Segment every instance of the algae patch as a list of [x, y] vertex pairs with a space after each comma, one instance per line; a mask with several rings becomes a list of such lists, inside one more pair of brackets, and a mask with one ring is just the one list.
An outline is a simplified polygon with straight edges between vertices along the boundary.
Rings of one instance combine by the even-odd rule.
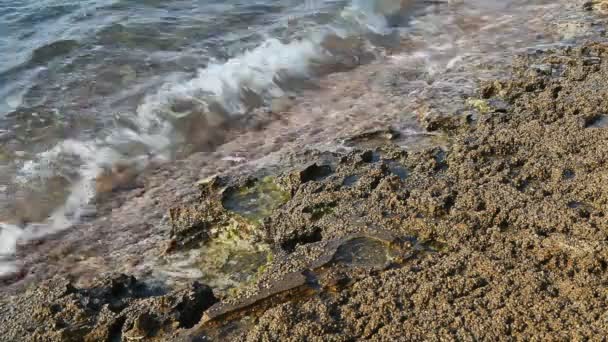
[[255, 280], [257, 276], [272, 259], [273, 255], [268, 244], [255, 241], [246, 233], [247, 229], [235, 221], [230, 227], [224, 227], [222, 231], [199, 247], [186, 252], [173, 254], [165, 257], [165, 263], [160, 268], [160, 272], [171, 279], [196, 280], [204, 282], [218, 292], [230, 293]]
[[199, 257], [199, 267], [203, 272], [202, 281], [217, 289], [225, 290], [238, 287], [255, 279], [256, 276], [272, 258], [272, 254], [268, 245], [261, 243], [256, 243], [229, 231], [227, 231], [203, 246], [201, 247]]
[[475, 109], [479, 112], [482, 113], [486, 113], [490, 112], [491, 108], [489, 104], [486, 100], [480, 99], [475, 99], [471, 98], [466, 101], [467, 105]]
[[191, 279], [202, 281], [221, 293], [229, 295], [256, 279], [258, 275], [271, 260], [273, 256], [269, 245], [259, 241], [257, 231], [265, 218], [271, 215], [273, 211], [289, 200], [290, 195], [278, 185], [272, 176], [257, 180], [251, 180], [227, 187], [222, 192], [223, 184], [216, 179], [200, 183], [203, 191], [202, 204], [189, 209], [173, 210], [173, 221], [179, 223], [183, 221], [189, 235], [195, 237], [196, 245], [190, 244], [192, 249], [176, 253], [165, 257], [165, 268], [162, 272], [170, 278]]
[[276, 184], [273, 177], [266, 177], [262, 179], [246, 185], [240, 188], [230, 189], [225, 193], [222, 200], [222, 204], [225, 209], [242, 216], [247, 219], [254, 222], [261, 222], [264, 218], [269, 216], [273, 211], [285, 203], [290, 199], [290, 194]]

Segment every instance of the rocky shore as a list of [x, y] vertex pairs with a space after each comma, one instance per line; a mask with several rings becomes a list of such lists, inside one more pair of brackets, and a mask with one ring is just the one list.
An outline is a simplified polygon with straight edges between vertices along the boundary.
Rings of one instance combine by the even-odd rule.
[[[399, 134], [388, 127], [349, 138], [343, 143], [354, 148], [349, 154], [312, 152], [295, 157], [300, 169], [245, 177], [217, 176], [196, 182], [196, 196], [186, 204], [173, 203], [169, 213], [171, 233], [158, 237], [158, 248], [167, 260], [189, 254], [193, 265], [207, 271], [203, 282], [171, 287], [123, 275], [94, 280], [85, 287], [59, 277], [44, 281], [21, 293], [0, 299], [0, 341], [86, 341], [325, 340], [344, 341], [358, 339], [391, 340], [600, 340], [608, 335], [608, 174], [608, 43], [588, 42], [580, 45], [533, 52], [515, 59], [511, 79], [480, 83], [478, 95], [467, 100], [468, 108], [461, 116], [439, 117], [420, 115], [427, 128], [449, 136], [450, 145], [409, 153], [395, 144]], [[585, 9], [602, 8], [589, 3]]]

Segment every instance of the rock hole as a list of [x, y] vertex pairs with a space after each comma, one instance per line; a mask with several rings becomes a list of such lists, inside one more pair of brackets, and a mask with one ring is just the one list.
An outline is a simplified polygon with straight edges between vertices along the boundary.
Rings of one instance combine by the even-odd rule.
[[320, 165], [314, 164], [309, 166], [300, 173], [300, 179], [301, 183], [306, 183], [312, 181], [318, 181], [323, 179], [330, 175], [333, 172], [332, 169], [329, 165]]
[[361, 156], [361, 160], [366, 163], [375, 163], [381, 160], [381, 154], [376, 151], [370, 151], [372, 150], [364, 152]]
[[53, 315], [54, 315], [62, 311], [62, 309], [61, 305], [57, 304], [54, 304], [50, 306], [50, 310]]
[[443, 208], [448, 212], [450, 211], [455, 204], [456, 202], [457, 194], [453, 193], [449, 195], [444, 199], [444, 203]]
[[561, 86], [557, 86], [552, 89], [551, 90], [552, 96], [555, 100], [556, 99], [559, 97], [559, 93], [561, 92], [563, 88]]
[[563, 179], [573, 179], [575, 177], [575, 173], [574, 171], [570, 169], [567, 169], [563, 171], [562, 174]]
[[434, 158], [436, 163], [435, 170], [438, 171], [449, 169], [446, 161], [447, 155], [445, 151], [441, 149], [437, 149], [434, 154]]
[[598, 115], [586, 120], [585, 127], [588, 128], [604, 128], [608, 127], [608, 115], [601, 114], [603, 115]]
[[296, 238], [290, 239], [282, 244], [282, 248], [289, 253], [291, 253], [295, 250], [298, 245], [302, 245], [319, 242], [323, 240], [322, 232], [321, 228], [315, 227], [312, 231]]
[[179, 313], [178, 321], [180, 325], [180, 328], [190, 329], [200, 321], [203, 315], [204, 311], [217, 302], [217, 300], [213, 294], [211, 288], [206, 285], [195, 282], [192, 287], [191, 293], [180, 303], [178, 305], [176, 309]]
[[524, 192], [529, 185], [530, 183], [529, 181], [524, 179], [525, 180], [521, 180], [517, 182], [516, 182], [515, 186], [518, 191], [523, 192]]
[[508, 221], [505, 219], [504, 219], [498, 224], [498, 228], [499, 227], [501, 231], [504, 231], [508, 229], [509, 225]]
[[583, 206], [584, 205], [580, 202], [576, 201], [571, 201], [567, 203], [568, 207], [572, 209], [576, 209]]
[[126, 317], [122, 316], [121, 316], [109, 327], [108, 334], [108, 341], [113, 342], [121, 342], [122, 340], [122, 328], [126, 320]]

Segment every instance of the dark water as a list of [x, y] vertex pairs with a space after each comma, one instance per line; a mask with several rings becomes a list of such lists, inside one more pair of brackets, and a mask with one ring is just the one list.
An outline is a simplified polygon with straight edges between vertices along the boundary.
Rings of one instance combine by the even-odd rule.
[[[13, 271], [11, 260], [17, 243], [65, 229], [94, 211], [98, 176], [120, 162], [136, 172], [150, 163], [184, 157], [194, 152], [236, 149], [230, 143], [264, 151], [263, 146], [272, 137], [244, 136], [231, 140], [230, 129], [255, 127], [282, 114], [282, 100], [298, 98], [287, 127], [281, 127], [277, 136], [295, 127], [312, 127], [298, 130], [301, 145], [316, 143], [336, 144], [335, 139], [352, 129], [373, 126], [378, 121], [408, 125], [414, 119], [413, 108], [430, 99], [443, 107], [457, 111], [460, 105], [455, 99], [471, 93], [478, 79], [494, 76], [513, 54], [530, 48], [566, 43], [590, 30], [565, 1], [518, 0], [498, 1], [465, 0], [444, 2], [381, 0], [0, 0], [0, 274]], [[260, 113], [267, 115], [258, 123]]]

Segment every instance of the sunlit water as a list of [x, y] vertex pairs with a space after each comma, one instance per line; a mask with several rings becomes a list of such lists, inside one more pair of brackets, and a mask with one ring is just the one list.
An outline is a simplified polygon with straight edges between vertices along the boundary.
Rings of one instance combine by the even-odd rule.
[[[237, 153], [256, 163], [270, 163], [286, 148], [305, 145], [341, 149], [338, 138], [355, 131], [389, 123], [412, 137], [422, 133], [414, 123], [419, 108], [436, 108], [457, 113], [479, 79], [499, 76], [513, 54], [529, 48], [561, 44], [593, 31], [585, 25], [584, 15], [574, 11], [572, 2], [520, 0], [494, 1], [471, 0], [436, 2], [384, 0], [309, 0], [175, 0], [171, 1], [151, 0], [0, 0], [0, 275], [16, 271], [12, 260], [18, 241], [24, 242], [66, 229], [95, 209], [96, 178], [119, 161], [137, 172], [153, 161], [168, 161], [197, 152], [223, 151], [229, 157]], [[263, 137], [247, 119], [266, 108], [274, 114], [260, 121], [265, 127]], [[289, 111], [272, 109], [286, 99], [290, 99]], [[229, 135], [234, 126], [245, 131], [237, 137]]]

